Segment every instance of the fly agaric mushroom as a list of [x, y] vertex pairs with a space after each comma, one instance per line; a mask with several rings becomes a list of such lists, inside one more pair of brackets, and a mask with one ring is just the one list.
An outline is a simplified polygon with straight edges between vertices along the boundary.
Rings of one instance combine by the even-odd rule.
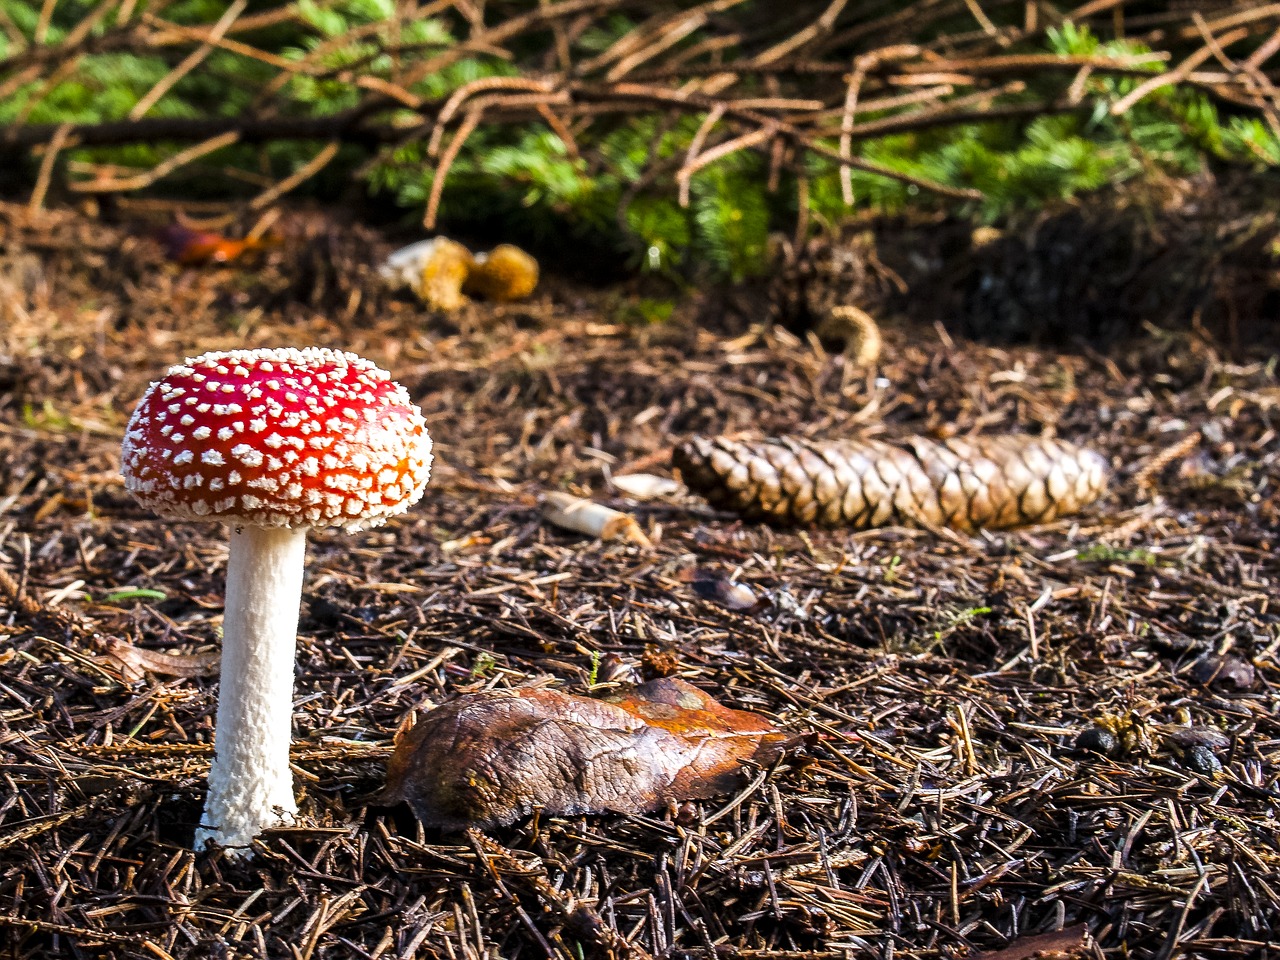
[[420, 411], [403, 388], [372, 363], [349, 353], [310, 348], [246, 350], [206, 354], [175, 367], [146, 391], [128, 425], [122, 448], [122, 471], [127, 488], [139, 502], [161, 514], [182, 519], [221, 519], [231, 527], [223, 634], [221, 680], [208, 797], [195, 842], [197, 851], [211, 841], [226, 848], [247, 847], [264, 828], [290, 822], [296, 813], [289, 759], [294, 658], [307, 528], [334, 525], [351, 531], [378, 525], [420, 499], [431, 470], [431, 442]]

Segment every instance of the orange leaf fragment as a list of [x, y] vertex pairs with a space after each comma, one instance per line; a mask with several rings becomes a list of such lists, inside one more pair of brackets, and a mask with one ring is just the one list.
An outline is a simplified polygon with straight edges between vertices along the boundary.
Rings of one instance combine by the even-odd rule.
[[709, 798], [732, 790], [745, 780], [744, 762], [766, 767], [801, 738], [782, 732], [765, 716], [723, 706], [688, 682], [663, 677], [608, 699], [593, 699], [547, 689], [488, 691], [466, 695], [435, 709], [398, 734], [381, 801], [388, 804], [407, 801], [424, 825], [450, 830], [508, 824], [538, 811], [552, 815], [648, 812], [678, 801]]
[[169, 259], [183, 265], [192, 266], [202, 266], [211, 263], [224, 263], [237, 259], [247, 252], [274, 245], [277, 241], [267, 238], [232, 239], [213, 232], [192, 229], [175, 223], [156, 232], [156, 237], [164, 248]]

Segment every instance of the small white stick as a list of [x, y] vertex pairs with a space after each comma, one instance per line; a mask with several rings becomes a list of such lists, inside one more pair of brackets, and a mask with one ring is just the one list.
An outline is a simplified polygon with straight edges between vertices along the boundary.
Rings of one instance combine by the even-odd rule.
[[563, 492], [551, 492], [545, 496], [542, 512], [547, 521], [562, 528], [591, 535], [604, 540], [622, 539], [643, 547], [652, 545], [634, 517], [593, 501], [582, 499]]

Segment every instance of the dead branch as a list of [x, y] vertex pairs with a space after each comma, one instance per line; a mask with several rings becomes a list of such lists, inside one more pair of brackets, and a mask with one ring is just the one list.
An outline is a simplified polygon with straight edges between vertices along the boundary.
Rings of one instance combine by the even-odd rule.
[[483, 106], [474, 106], [466, 115], [440, 159], [434, 175], [423, 222], [426, 229], [433, 229], [444, 184], [448, 173], [461, 148], [478, 125], [483, 115]]
[[[155, 8], [134, 19], [132, 2], [101, 0], [71, 26], [52, 30], [59, 6], [43, 0], [37, 29], [0, 62], [0, 96], [27, 95], [17, 121], [0, 129], [0, 153], [39, 152], [35, 200], [42, 202], [74, 150], [134, 143], [169, 144], [175, 151], [151, 170], [70, 184], [77, 193], [144, 189], [221, 145], [315, 140], [319, 154], [252, 200], [259, 210], [330, 163], [344, 144], [364, 148], [372, 157], [355, 170], [361, 176], [389, 151], [420, 141], [438, 162], [425, 219], [435, 221], [446, 177], [473, 132], [484, 127], [544, 123], [588, 165], [601, 163], [585, 133], [595, 124], [643, 114], [661, 116], [666, 133], [682, 115], [703, 118], [678, 158], [652, 156], [630, 191], [669, 183], [687, 204], [692, 178], [709, 165], [745, 148], [768, 156], [771, 185], [784, 168], [801, 175], [805, 155], [829, 160], [839, 169], [845, 202], [853, 202], [851, 170], [889, 177], [950, 197], [971, 199], [977, 194], [885, 169], [858, 156], [858, 145], [880, 137], [962, 124], [1020, 120], [1099, 107], [1102, 76], [1141, 78], [1128, 94], [1102, 103], [1113, 114], [1123, 114], [1159, 88], [1185, 86], [1260, 115], [1280, 135], [1280, 3], [1249, 7], [1212, 0], [1193, 10], [1132, 14], [1129, 0], [1097, 0], [1071, 10], [954, 0], [870, 8], [837, 0], [803, 0], [775, 18], [753, 19], [738, 0], [709, 0], [682, 10], [658, 9], [637, 0], [568, 0], [527, 10], [497, 1], [487, 9], [447, 0], [400, 6], [394, 15], [327, 36], [290, 5], [246, 15], [239, 0], [207, 24], [170, 22]], [[80, 123], [25, 123], [45, 96], [83, 72], [95, 55], [119, 53], [163, 58], [172, 65], [122, 118]], [[253, 106], [239, 115], [147, 116], [215, 51], [275, 73], [254, 90]], [[1067, 21], [1107, 37], [1123, 22], [1155, 50], [1130, 56], [1058, 55], [1036, 50], [1050, 27]], [[298, 79], [346, 85], [359, 95], [327, 115], [291, 99]], [[459, 81], [443, 94], [422, 85], [467, 58], [504, 62], [510, 73]], [[624, 14], [637, 24], [600, 49], [579, 45], [589, 29]], [[407, 26], [440, 17], [454, 38], [446, 42], [406, 38]], [[308, 39], [304, 53], [292, 54], [270, 37], [286, 25]], [[970, 21], [960, 34], [942, 28], [949, 16]], [[713, 147], [706, 143], [723, 123], [728, 133]], [[462, 114], [447, 148], [444, 135]], [[554, 49], [539, 47], [549, 30]]]
[[234, 131], [229, 131], [210, 138], [175, 154], [149, 170], [131, 177], [108, 180], [97, 180], [71, 183], [70, 188], [78, 192], [95, 193], [122, 192], [143, 189], [192, 161], [237, 142], [239, 135]]

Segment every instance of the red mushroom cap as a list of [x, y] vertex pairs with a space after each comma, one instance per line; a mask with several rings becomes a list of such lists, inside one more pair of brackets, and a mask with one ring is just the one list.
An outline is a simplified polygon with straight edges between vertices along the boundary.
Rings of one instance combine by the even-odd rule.
[[211, 352], [175, 367], [147, 390], [128, 424], [122, 451], [122, 471], [126, 486], [140, 503], [162, 514], [183, 518], [214, 518], [266, 527], [339, 526], [353, 530], [379, 524], [420, 499], [431, 470], [431, 442], [419, 409], [387, 372], [353, 354], [318, 348]]

